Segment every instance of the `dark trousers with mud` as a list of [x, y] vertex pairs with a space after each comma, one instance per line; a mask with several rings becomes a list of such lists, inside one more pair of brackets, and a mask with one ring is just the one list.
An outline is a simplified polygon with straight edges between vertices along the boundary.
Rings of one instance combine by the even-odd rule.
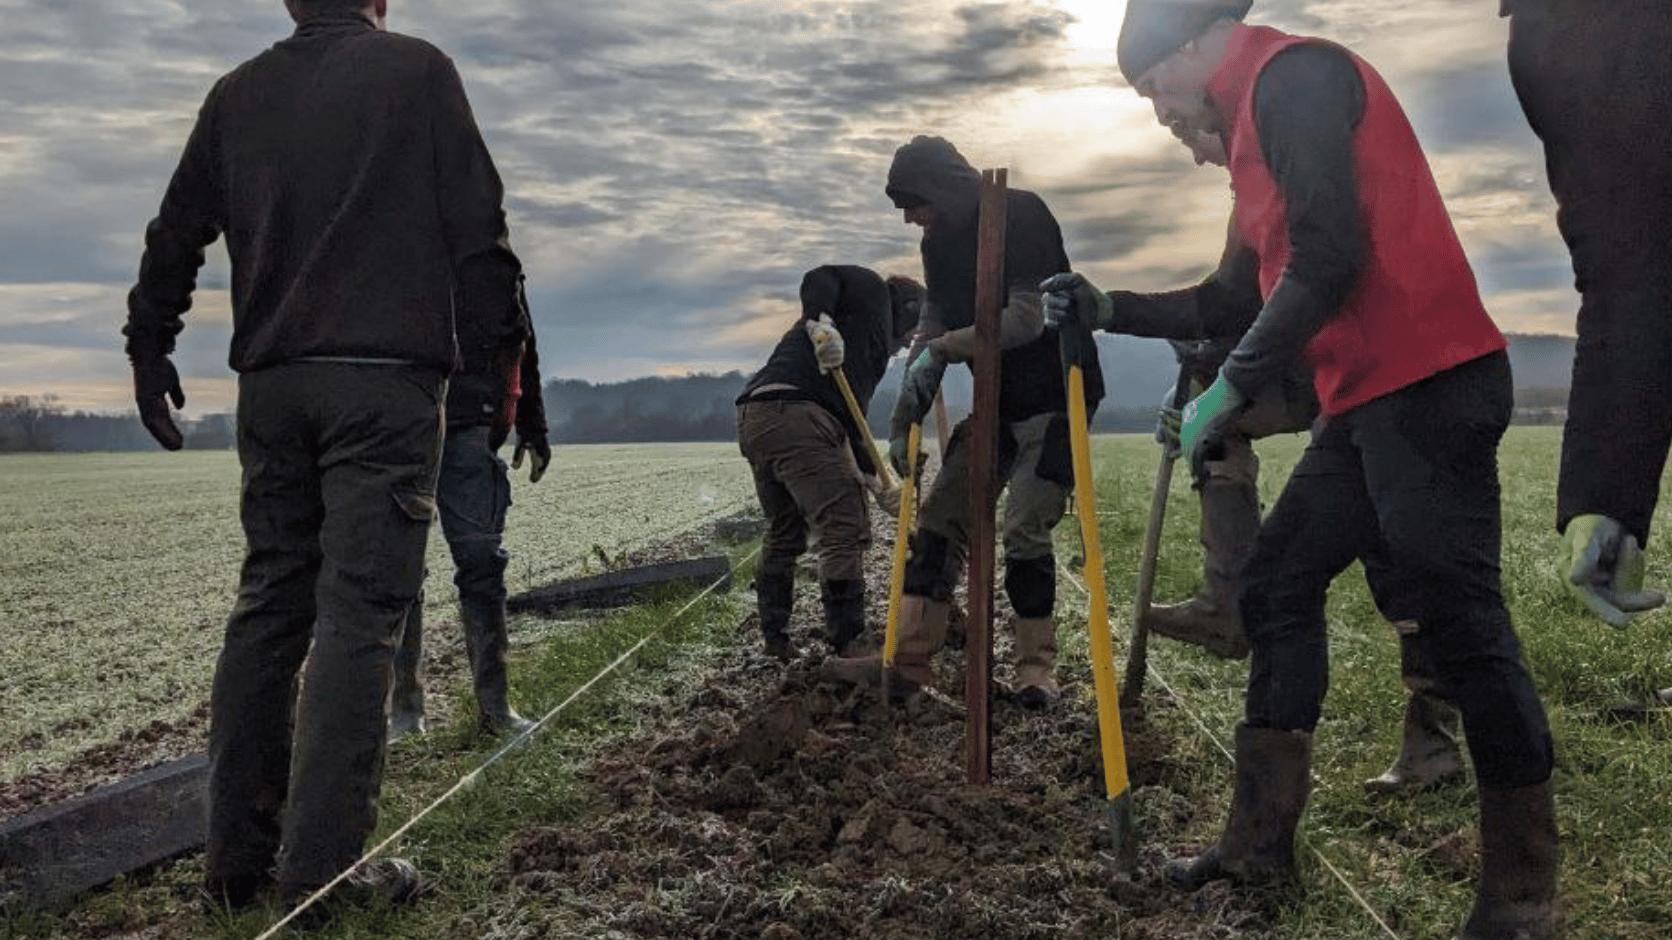
[[869, 509], [844, 430], [835, 417], [817, 403], [794, 400], [747, 401], [737, 407], [738, 448], [750, 464], [757, 496], [768, 521], [755, 580], [763, 635], [770, 651], [780, 656], [787, 652], [787, 631], [793, 600], [796, 561], [808, 550], [810, 535], [816, 548], [828, 640], [839, 653], [864, 632], [864, 554], [872, 540]]
[[419, 589], [439, 463], [446, 380], [437, 373], [403, 366], [299, 362], [243, 375], [239, 379], [238, 446], [243, 475], [241, 514], [247, 545], [236, 604], [228, 622], [212, 690], [210, 733], [210, 813], [206, 865], [209, 882], [233, 883], [266, 875], [276, 866], [278, 883], [288, 895], [325, 884], [358, 858], [375, 824], [384, 760], [385, 712], [393, 656], [404, 617]]
[[1578, 514], [1600, 514], [1615, 519], [1646, 545], [1672, 434], [1672, 5], [1660, 0], [1513, 0], [1508, 61], [1514, 86], [1530, 125], [1544, 143], [1549, 183], [1558, 205], [1557, 223], [1570, 251], [1581, 301], [1577, 321], [1577, 345], [1563, 443], [1557, 505], [1559, 526]]
[[1331, 581], [1355, 560], [1363, 559], [1379, 604], [1420, 622], [1421, 650], [1434, 672], [1437, 692], [1460, 709], [1479, 781], [1483, 787], [1517, 788], [1547, 781], [1553, 760], [1547, 719], [1527, 671], [1500, 589], [1501, 518], [1496, 452], [1512, 408], [1508, 356], [1499, 352], [1464, 364], [1323, 422], [1261, 529], [1246, 573], [1240, 608], [1253, 650], [1246, 705], [1250, 727], [1310, 732], [1318, 722], [1329, 676], [1324, 600]]

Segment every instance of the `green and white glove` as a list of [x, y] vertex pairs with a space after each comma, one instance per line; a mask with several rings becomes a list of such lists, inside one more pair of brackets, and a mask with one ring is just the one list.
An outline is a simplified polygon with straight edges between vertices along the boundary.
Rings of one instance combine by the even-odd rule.
[[1570, 520], [1562, 537], [1562, 557], [1568, 589], [1591, 611], [1612, 626], [1625, 628], [1636, 614], [1661, 606], [1666, 598], [1661, 591], [1644, 588], [1645, 560], [1635, 535], [1626, 533], [1620, 523], [1606, 516], [1585, 513]]
[[1219, 438], [1246, 403], [1246, 399], [1221, 373], [1203, 393], [1192, 400], [1183, 409], [1179, 436], [1181, 453], [1190, 463], [1194, 471], [1199, 475], [1205, 471], [1205, 445], [1210, 441]]
[[818, 319], [805, 321], [804, 327], [813, 345], [816, 360], [822, 372], [829, 372], [842, 366], [845, 359], [845, 342], [828, 314], [823, 312]]
[[1070, 272], [1051, 276], [1040, 284], [1045, 326], [1049, 328], [1061, 328], [1065, 323], [1084, 322], [1094, 331], [1112, 331], [1114, 326], [1114, 313], [1111, 297], [1078, 273]]

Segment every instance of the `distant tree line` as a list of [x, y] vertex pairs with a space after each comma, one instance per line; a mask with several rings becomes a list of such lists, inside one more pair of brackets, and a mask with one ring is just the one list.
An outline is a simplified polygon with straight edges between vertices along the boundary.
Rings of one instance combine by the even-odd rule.
[[[68, 409], [54, 394], [39, 395], [0, 396], [0, 452], [75, 452], [151, 450], [159, 447], [141, 424], [136, 412], [104, 414]], [[235, 417], [228, 413], [217, 413], [179, 421], [188, 449], [213, 450], [235, 447]]]
[[[744, 372], [642, 378], [616, 383], [595, 384], [577, 379], [556, 379], [543, 387], [548, 423], [554, 443], [586, 443], [730, 441], [735, 439], [735, 400], [748, 380]], [[157, 447], [134, 413], [102, 414], [67, 409], [55, 395], [0, 396], [0, 452], [71, 452], [151, 450]], [[1565, 419], [1567, 388], [1545, 387], [1516, 390], [1515, 424], [1558, 425]], [[235, 416], [217, 413], [180, 421], [188, 449], [211, 450], [235, 447]], [[1103, 405], [1093, 418], [1094, 433], [1152, 432], [1157, 419], [1155, 408]], [[874, 394], [867, 418], [878, 440], [885, 439], [897, 391], [887, 383]], [[968, 412], [967, 402], [950, 401], [949, 416], [954, 422]]]

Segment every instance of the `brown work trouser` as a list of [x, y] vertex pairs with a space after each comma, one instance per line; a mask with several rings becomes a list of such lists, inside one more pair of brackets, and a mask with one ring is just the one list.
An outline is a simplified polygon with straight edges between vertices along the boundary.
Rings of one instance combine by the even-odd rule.
[[274, 868], [285, 891], [323, 886], [358, 858], [374, 827], [384, 761], [386, 706], [393, 657], [405, 614], [419, 590], [439, 464], [446, 379], [433, 371], [403, 366], [305, 362], [244, 374], [239, 378], [238, 447], [243, 473], [241, 516], [247, 543], [237, 601], [228, 621], [213, 685], [210, 730], [210, 817], [205, 868], [211, 880], [257, 876]]
[[820, 578], [824, 581], [863, 580], [863, 556], [871, 541], [871, 526], [866, 498], [841, 424], [823, 406], [803, 400], [748, 401], [738, 406], [738, 444], [752, 470], [758, 499], [767, 518], [760, 569], [764, 573], [775, 574], [791, 572], [797, 559], [808, 549], [809, 531], [816, 541]]

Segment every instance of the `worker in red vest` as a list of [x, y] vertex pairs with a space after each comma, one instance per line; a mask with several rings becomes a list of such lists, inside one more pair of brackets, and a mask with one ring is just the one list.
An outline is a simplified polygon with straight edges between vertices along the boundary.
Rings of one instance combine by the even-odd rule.
[[[1122, 72], [1176, 136], [1218, 131], [1226, 142], [1238, 234], [1259, 258], [1251, 273], [1263, 302], [1214, 382], [1184, 410], [1181, 450], [1193, 463], [1208, 459], [1225, 429], [1300, 355], [1311, 365], [1321, 410], [1313, 440], [1260, 529], [1238, 605], [1252, 652], [1245, 721], [1237, 728], [1235, 786], [1225, 832], [1200, 857], [1169, 866], [1171, 880], [1190, 890], [1216, 879], [1269, 883], [1295, 876], [1294, 834], [1309, 793], [1312, 738], [1329, 679], [1325, 597], [1333, 578], [1362, 559], [1374, 593], [1398, 595], [1422, 628], [1418, 635], [1441, 694], [1461, 710], [1480, 792], [1482, 872], [1463, 940], [1544, 940], [1555, 935], [1556, 834], [1549, 725], [1525, 665], [1500, 589], [1500, 508], [1496, 452], [1514, 403], [1506, 343], [1483, 307], [1474, 278], [1415, 135], [1389, 88], [1370, 66], [1337, 45], [1241, 23], [1251, 0], [1129, 0], [1117, 52]], [[1071, 308], [1096, 310], [1095, 290], [1073, 289]]]

